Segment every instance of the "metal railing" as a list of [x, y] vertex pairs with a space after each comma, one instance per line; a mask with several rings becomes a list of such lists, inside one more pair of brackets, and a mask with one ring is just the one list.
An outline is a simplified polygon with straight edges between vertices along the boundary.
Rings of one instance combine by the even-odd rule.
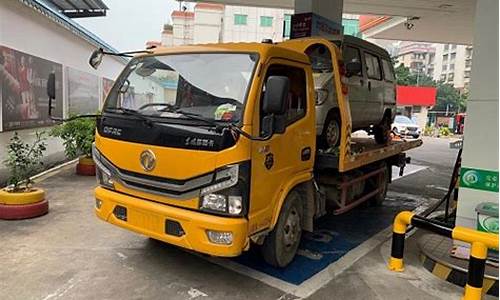
[[394, 220], [391, 255], [388, 266], [391, 271], [402, 272], [404, 269], [403, 256], [404, 252], [405, 234], [409, 225], [428, 230], [437, 234], [472, 244], [471, 249], [468, 270], [468, 276], [463, 298], [464, 300], [481, 299], [482, 293], [485, 265], [488, 249], [498, 249], [499, 245], [499, 236], [496, 234], [482, 232], [463, 227], [458, 226], [451, 228], [445, 226], [439, 222], [416, 215], [408, 211], [403, 211], [398, 214]]

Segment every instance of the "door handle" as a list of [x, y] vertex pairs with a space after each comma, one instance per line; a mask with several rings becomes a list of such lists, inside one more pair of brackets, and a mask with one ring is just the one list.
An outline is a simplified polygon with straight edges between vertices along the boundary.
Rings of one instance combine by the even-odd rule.
[[371, 91], [371, 81], [368, 81], [368, 90]]

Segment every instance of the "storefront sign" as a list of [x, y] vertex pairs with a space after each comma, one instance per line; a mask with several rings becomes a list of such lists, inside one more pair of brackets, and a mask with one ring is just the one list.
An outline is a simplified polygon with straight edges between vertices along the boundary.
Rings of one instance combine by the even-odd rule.
[[326, 38], [332, 40], [341, 38], [343, 30], [341, 24], [328, 19], [316, 14], [312, 13], [302, 13], [293, 15], [291, 21], [291, 34], [290, 38], [292, 39], [305, 37], [318, 36]]
[[460, 183], [460, 187], [475, 189], [486, 191], [497, 192], [498, 194], [499, 188], [499, 175], [498, 171], [475, 169], [463, 167], [461, 169]]

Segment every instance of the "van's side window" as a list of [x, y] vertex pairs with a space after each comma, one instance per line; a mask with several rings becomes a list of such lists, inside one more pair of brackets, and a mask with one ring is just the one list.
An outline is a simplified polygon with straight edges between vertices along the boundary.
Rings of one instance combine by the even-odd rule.
[[365, 53], [365, 57], [367, 73], [368, 78], [373, 79], [380, 80], [382, 79], [380, 65], [378, 57], [369, 53]]
[[387, 60], [386, 59], [382, 59], [382, 64], [384, 76], [384, 79], [387, 81], [393, 82], [394, 81], [394, 77], [393, 68], [391, 67], [391, 63]]
[[[350, 62], [361, 62], [360, 53], [359, 49], [350, 46], [346, 46], [344, 49], [343, 57], [345, 65], [346, 64]], [[361, 70], [358, 74], [354, 74], [352, 75], [362, 76]]]
[[[285, 111], [286, 126], [300, 119], [306, 115], [307, 101], [307, 96], [306, 77], [304, 69], [285, 65], [276, 64], [269, 67], [266, 76], [265, 81], [270, 76], [285, 76], [289, 78], [290, 82], [290, 88], [286, 102], [286, 113]], [[260, 106], [262, 113], [262, 101], [265, 90], [265, 86], [264, 84]], [[261, 119], [263, 116], [261, 112]]]

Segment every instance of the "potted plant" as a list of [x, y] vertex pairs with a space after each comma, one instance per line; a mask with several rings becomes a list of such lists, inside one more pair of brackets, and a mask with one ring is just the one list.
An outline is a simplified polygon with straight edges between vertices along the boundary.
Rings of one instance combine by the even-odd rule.
[[16, 131], [7, 146], [8, 156], [4, 163], [8, 169], [10, 175], [7, 187], [0, 189], [0, 219], [22, 219], [34, 217], [42, 215], [48, 212], [48, 202], [45, 198], [45, 193], [42, 189], [33, 187], [33, 183], [32, 176], [35, 175], [43, 164], [42, 159], [43, 153], [46, 149], [45, 136], [40, 132], [36, 132], [35, 140], [30, 144], [23, 142]]
[[95, 138], [96, 122], [95, 118], [79, 118], [64, 123], [54, 127], [50, 134], [54, 136], [62, 138], [65, 149], [66, 156], [71, 159], [75, 158], [79, 158], [76, 168], [76, 173], [82, 175], [95, 176], [95, 165], [92, 156], [92, 144]]

